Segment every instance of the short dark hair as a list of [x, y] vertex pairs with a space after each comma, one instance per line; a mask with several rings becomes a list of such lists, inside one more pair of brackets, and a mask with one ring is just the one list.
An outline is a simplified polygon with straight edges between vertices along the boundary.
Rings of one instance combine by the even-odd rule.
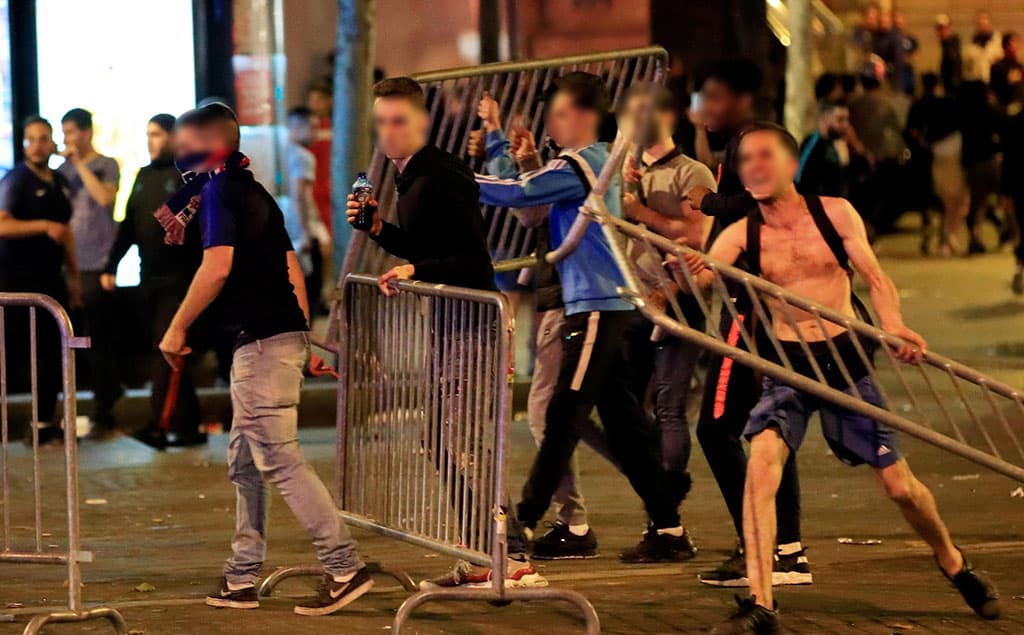
[[52, 133], [53, 129], [52, 125], [48, 120], [37, 114], [35, 114], [27, 117], [23, 120], [21, 129], [24, 131], [30, 126], [36, 124], [41, 124], [46, 126]]
[[410, 102], [417, 107], [425, 109], [426, 105], [426, 99], [421, 85], [412, 78], [405, 76], [382, 79], [374, 85], [372, 93], [374, 98], [395, 98], [404, 99]]
[[1017, 38], [1019, 34], [1016, 31], [1010, 30], [1004, 32], [1002, 36], [1001, 42], [1003, 49], [1007, 48], [1012, 41]]
[[774, 134], [787, 152], [795, 158], [799, 158], [800, 153], [799, 144], [793, 135], [784, 127], [776, 123], [768, 121], [758, 121], [749, 125], [739, 133], [739, 140], [741, 144], [744, 138], [750, 134], [758, 132], [766, 132]]
[[312, 110], [305, 106], [300, 105], [292, 108], [287, 112], [286, 119], [303, 119], [308, 120], [313, 114]]
[[157, 125], [166, 132], [172, 131], [176, 123], [176, 119], [173, 115], [166, 113], [160, 113], [151, 117], [148, 123], [152, 123]]
[[330, 78], [324, 77], [313, 80], [307, 87], [307, 93], [314, 92], [324, 94], [333, 98], [334, 91], [333, 82]]
[[609, 110], [611, 101], [603, 80], [595, 74], [579, 71], [572, 71], [557, 78], [554, 82], [556, 92], [562, 92], [570, 96], [576, 108], [595, 112], [601, 115], [606, 114]]
[[712, 64], [704, 80], [712, 80], [722, 83], [731, 91], [738, 95], [748, 95], [755, 96], [760, 91], [763, 80], [763, 74], [758, 65], [749, 59], [741, 58], [719, 60]]
[[176, 129], [188, 127], [207, 127], [216, 126], [225, 131], [230, 146], [235, 150], [239, 148], [240, 134], [238, 120], [233, 110], [225, 104], [218, 102], [212, 102], [185, 112], [176, 120]]
[[823, 115], [840, 108], [845, 109], [849, 107], [844, 101], [828, 99], [823, 99], [818, 102], [817, 110], [819, 115]]
[[630, 86], [627, 92], [627, 100], [635, 97], [646, 96], [652, 96], [655, 110], [662, 112], [676, 112], [677, 108], [676, 100], [671, 91], [663, 85], [650, 82], [639, 82]]
[[815, 97], [818, 101], [827, 98], [840, 83], [839, 77], [835, 74], [830, 72], [825, 72], [815, 80], [814, 91]]
[[93, 120], [92, 113], [82, 108], [73, 108], [66, 112], [61, 119], [62, 124], [70, 122], [75, 124], [75, 126], [81, 130], [91, 130], [93, 127]]
[[933, 72], [928, 72], [921, 75], [922, 88], [927, 91], [932, 91], [936, 89], [941, 82], [941, 77], [937, 74]]

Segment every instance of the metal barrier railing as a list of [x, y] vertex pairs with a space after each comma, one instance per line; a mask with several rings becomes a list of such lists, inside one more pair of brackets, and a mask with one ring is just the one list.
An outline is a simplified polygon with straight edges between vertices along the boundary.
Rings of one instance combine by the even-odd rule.
[[[428, 601], [475, 599], [497, 601], [552, 599], [575, 603], [584, 614], [589, 633], [599, 633], [599, 621], [590, 603], [577, 592], [547, 588], [506, 590], [504, 578], [507, 554], [506, 499], [513, 354], [514, 319], [506, 298], [500, 293], [417, 282], [398, 282], [396, 297], [384, 297], [374, 276], [351, 274], [345, 281], [339, 354], [338, 445], [338, 501], [342, 516], [349, 524], [481, 566], [493, 568], [489, 589], [423, 589], [403, 602], [392, 627], [397, 634], [416, 607]], [[282, 576], [316, 573], [315, 567]], [[378, 568], [392, 575], [394, 570]]]
[[[412, 75], [425, 88], [432, 127], [429, 142], [459, 156], [466, 156], [470, 133], [479, 126], [476, 106], [486, 90], [499, 103], [505, 131], [510, 130], [515, 116], [521, 117], [523, 125], [532, 132], [539, 148], [549, 139], [542, 115], [546, 93], [559, 75], [576, 70], [591, 72], [604, 77], [615, 107], [619, 106], [632, 82], [653, 80], [657, 71], [666, 67], [668, 53], [661, 47], [641, 48], [522, 62], [506, 62], [427, 72]], [[508, 271], [520, 268], [515, 261], [528, 257], [535, 251], [536, 231], [521, 224], [510, 209], [482, 206], [486, 235], [492, 259], [500, 270]], [[338, 280], [340, 285], [349, 273], [357, 271], [383, 271], [394, 260], [361, 232], [353, 232]], [[393, 166], [380, 151], [375, 151], [368, 172], [375, 188], [382, 215], [389, 220], [394, 219], [396, 199], [392, 183]], [[477, 172], [483, 167], [480, 159], [466, 159]], [[336, 320], [332, 320], [331, 333], [336, 334]]]
[[[600, 221], [624, 278], [622, 294], [659, 328], [730, 358], [821, 399], [865, 416], [1024, 483], [1024, 392], [929, 350], [917, 362], [906, 364], [897, 360], [893, 351], [903, 341], [870, 324], [819, 305], [749, 273], [724, 264], [627, 221], [610, 215], [597, 188], [587, 199], [581, 215]], [[676, 279], [661, 265], [670, 253], [680, 258], [697, 253], [714, 276], [708, 295], [695, 296], [708, 328], [704, 332], [689, 326], [676, 299], [679, 288], [699, 288], [685, 265]], [[880, 389], [889, 408], [878, 407], [862, 398], [851, 365], [863, 366]], [[619, 170], [628, 144], [624, 138], [618, 138], [605, 171]], [[782, 342], [772, 330], [772, 319], [784, 321], [798, 340]], [[811, 322], [825, 340], [811, 342], [797, 322]], [[734, 342], [725, 341], [720, 324], [727, 319], [737, 336]], [[827, 376], [825, 367], [837, 369]]]
[[[75, 337], [69, 316], [57, 301], [47, 295], [24, 293], [1, 293], [0, 298], [0, 455], [1, 462], [0, 501], [2, 505], [2, 548], [0, 562], [67, 565], [68, 610], [35, 615], [24, 629], [24, 635], [34, 635], [51, 623], [78, 622], [101, 618], [108, 620], [118, 635], [127, 634], [127, 626], [122, 616], [113, 608], [84, 609], [82, 601], [82, 584], [79, 563], [92, 561], [92, 553], [80, 549], [80, 522], [78, 493], [77, 410], [74, 349], [89, 348], [88, 338]], [[44, 531], [44, 505], [53, 500], [43, 488], [40, 460], [40, 440], [38, 418], [40, 403], [40, 367], [49, 372], [45, 365], [59, 363], [61, 367], [62, 412], [65, 471], [66, 525], [66, 544], [62, 550], [56, 545], [45, 545], [43, 538], [52, 534]], [[15, 509], [17, 483], [11, 479], [9, 376], [24, 369], [11, 367], [8, 355], [12, 338], [21, 338], [19, 345], [26, 342], [31, 400], [31, 417], [28, 440], [31, 446], [32, 539], [21, 541], [12, 531], [12, 517], [18, 513]], [[59, 338], [59, 345], [45, 339], [41, 350], [37, 315], [41, 309], [52, 317], [56, 333], [43, 333], [42, 338]], [[12, 314], [19, 326], [27, 326], [27, 331], [10, 327]], [[59, 346], [59, 360], [55, 350]]]

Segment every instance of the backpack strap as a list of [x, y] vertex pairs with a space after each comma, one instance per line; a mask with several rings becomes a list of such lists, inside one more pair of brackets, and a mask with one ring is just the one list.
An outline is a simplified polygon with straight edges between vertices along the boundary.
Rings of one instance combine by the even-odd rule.
[[558, 158], [565, 160], [570, 166], [584, 185], [588, 195], [597, 184], [598, 178], [590, 165], [580, 153], [570, 150], [563, 150], [558, 156]]
[[852, 275], [848, 254], [845, 248], [842, 238], [824, 209], [820, 196], [809, 194], [804, 197], [809, 211], [819, 231], [841, 267]]
[[750, 273], [756, 276], [761, 276], [762, 271], [760, 262], [761, 248], [761, 230], [763, 223], [763, 218], [759, 209], [755, 207], [747, 214], [746, 243], [746, 254], [747, 268]]

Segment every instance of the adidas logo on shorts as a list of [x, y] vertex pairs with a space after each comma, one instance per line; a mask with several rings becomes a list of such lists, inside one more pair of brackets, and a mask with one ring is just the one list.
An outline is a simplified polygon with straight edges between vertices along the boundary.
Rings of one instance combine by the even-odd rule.
[[887, 447], [887, 446], [883, 444], [878, 448], [877, 455], [879, 456], [883, 456], [888, 454], [891, 453], [891, 449]]

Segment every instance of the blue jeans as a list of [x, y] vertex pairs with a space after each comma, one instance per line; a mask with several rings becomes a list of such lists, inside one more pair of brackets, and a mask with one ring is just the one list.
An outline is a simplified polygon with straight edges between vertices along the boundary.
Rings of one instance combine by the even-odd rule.
[[333, 576], [347, 575], [364, 567], [356, 552], [356, 544], [336, 508], [331, 494], [304, 458], [297, 440], [297, 415], [304, 369], [310, 354], [309, 335], [305, 332], [288, 332], [241, 346], [234, 353], [231, 375], [231, 395], [234, 415], [228, 450], [228, 472], [237, 494], [236, 529], [232, 544], [232, 553], [223, 572], [231, 584], [252, 584], [257, 576], [266, 555], [267, 482], [276, 486], [290, 509], [312, 538], [325, 572]]

